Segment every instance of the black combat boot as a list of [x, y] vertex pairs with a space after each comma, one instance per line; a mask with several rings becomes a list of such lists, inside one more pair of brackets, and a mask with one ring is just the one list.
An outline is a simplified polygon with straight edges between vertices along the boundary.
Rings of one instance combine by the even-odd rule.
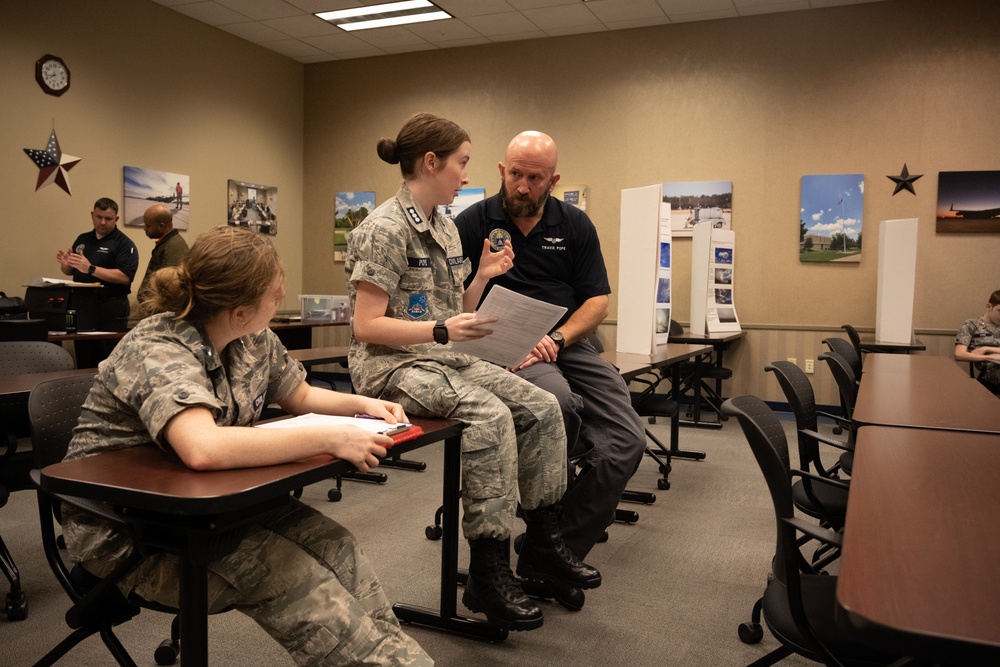
[[601, 576], [598, 570], [581, 561], [565, 544], [558, 525], [562, 510], [557, 504], [525, 512], [527, 530], [519, 555], [517, 570], [518, 575], [526, 579], [535, 579], [559, 585], [564, 588], [590, 589], [599, 587], [601, 583]]
[[509, 566], [506, 543], [494, 539], [484, 538], [469, 541], [471, 552], [469, 573], [462, 601], [467, 608], [474, 612], [484, 613], [490, 621], [502, 624], [515, 631], [536, 629], [543, 624], [542, 610], [526, 596], [512, 574]]
[[[583, 590], [574, 586], [566, 586], [553, 580], [546, 582], [540, 580], [524, 579], [519, 583], [527, 596], [544, 600], [552, 599], [570, 611], [578, 611], [582, 609], [587, 599]], [[523, 532], [514, 539], [514, 549], [516, 553], [520, 554], [524, 538]]]

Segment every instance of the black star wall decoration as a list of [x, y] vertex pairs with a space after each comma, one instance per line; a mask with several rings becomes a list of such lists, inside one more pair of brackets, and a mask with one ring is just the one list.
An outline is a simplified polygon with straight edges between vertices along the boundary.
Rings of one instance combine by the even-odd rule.
[[48, 143], [44, 149], [22, 149], [39, 169], [38, 179], [36, 185], [36, 192], [40, 189], [54, 183], [63, 189], [67, 194], [72, 195], [67, 172], [77, 164], [82, 159], [62, 153], [55, 130], [53, 128]]
[[907, 165], [904, 163], [901, 174], [898, 176], [887, 175], [887, 178], [893, 181], [896, 185], [892, 196], [894, 196], [902, 190], [908, 190], [910, 193], [915, 195], [915, 191], [912, 183], [921, 178], [922, 174], [911, 175], [908, 171]]

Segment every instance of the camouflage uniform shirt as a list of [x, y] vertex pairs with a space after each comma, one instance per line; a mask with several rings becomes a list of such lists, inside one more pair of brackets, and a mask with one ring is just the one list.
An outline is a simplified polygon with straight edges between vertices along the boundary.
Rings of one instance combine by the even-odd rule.
[[[973, 352], [977, 347], [992, 346], [1000, 347], [1000, 327], [995, 326], [981, 318], [973, 318], [964, 322], [957, 334], [955, 341], [956, 345], [965, 345], [968, 351]], [[979, 380], [992, 388], [996, 387], [1000, 388], [1000, 364], [980, 361], [974, 363], [979, 373]]]
[[[404, 183], [395, 196], [378, 207], [348, 235], [348, 257], [345, 268], [352, 309], [356, 299], [356, 281], [369, 282], [390, 295], [386, 316], [409, 321], [432, 321], [447, 319], [463, 312], [463, 284], [470, 271], [470, 264], [463, 254], [461, 241], [454, 223], [435, 210], [429, 220], [424, 220], [421, 210]], [[363, 373], [351, 373], [358, 393], [370, 396], [381, 396], [389, 376], [397, 369], [424, 360], [432, 360], [453, 368], [464, 367], [476, 362], [477, 358], [451, 351], [451, 344], [425, 343], [398, 347], [363, 343], [352, 338], [348, 362], [352, 369], [364, 369]]]

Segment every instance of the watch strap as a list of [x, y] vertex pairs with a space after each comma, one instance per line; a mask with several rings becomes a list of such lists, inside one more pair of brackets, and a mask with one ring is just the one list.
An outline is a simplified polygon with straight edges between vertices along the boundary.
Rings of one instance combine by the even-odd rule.
[[433, 337], [435, 342], [439, 344], [447, 344], [449, 341], [449, 336], [445, 320], [442, 319], [437, 321], [433, 329]]

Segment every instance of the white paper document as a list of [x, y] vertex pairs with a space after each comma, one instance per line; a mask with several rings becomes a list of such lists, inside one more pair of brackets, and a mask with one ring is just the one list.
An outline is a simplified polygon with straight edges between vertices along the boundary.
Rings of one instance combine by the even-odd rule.
[[41, 287], [57, 285], [69, 285], [75, 287], [103, 287], [102, 283], [79, 283], [75, 282], [71, 279], [52, 278], [46, 277], [40, 277], [30, 283], [22, 286], [29, 287]]
[[326, 426], [352, 425], [367, 431], [375, 433], [382, 433], [402, 424], [409, 426], [410, 424], [402, 422], [392, 425], [381, 419], [338, 416], [310, 413], [286, 419], [271, 421], [255, 425], [260, 428], [292, 428], [321, 425]]
[[453, 351], [472, 355], [506, 367], [515, 367], [521, 363], [538, 343], [555, 325], [566, 311], [565, 307], [555, 305], [525, 296], [495, 284], [477, 311], [477, 316], [498, 318], [497, 322], [482, 326], [494, 332], [478, 340], [453, 343]]

